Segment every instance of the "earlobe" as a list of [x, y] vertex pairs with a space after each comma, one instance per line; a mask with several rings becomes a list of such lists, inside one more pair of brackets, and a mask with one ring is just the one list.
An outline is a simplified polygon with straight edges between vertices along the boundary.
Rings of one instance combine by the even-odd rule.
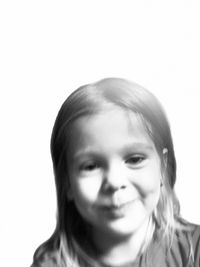
[[163, 148], [163, 154], [164, 154], [168, 153], [168, 149], [167, 148]]
[[162, 177], [160, 183], [160, 187], [162, 187], [164, 183], [164, 179], [167, 167], [168, 157], [168, 149], [166, 148], [164, 148], [162, 152], [163, 156], [162, 154]]
[[168, 150], [169, 149], [165, 148], [163, 150], [163, 157], [164, 167], [166, 168], [167, 167], [168, 157]]

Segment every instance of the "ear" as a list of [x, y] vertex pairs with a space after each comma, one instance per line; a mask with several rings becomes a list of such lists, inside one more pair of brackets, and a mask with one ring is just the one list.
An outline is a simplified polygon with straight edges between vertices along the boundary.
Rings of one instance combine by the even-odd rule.
[[166, 171], [168, 159], [168, 149], [166, 148], [164, 148], [162, 152], [161, 169], [162, 179], [161, 177], [160, 185], [162, 188], [164, 181], [164, 179]]
[[163, 161], [165, 169], [167, 167], [168, 157], [168, 149], [166, 148], [164, 148], [162, 152], [163, 156]]
[[161, 167], [161, 174], [160, 187], [162, 187], [164, 183], [164, 179], [166, 171], [168, 158], [168, 149], [166, 148], [165, 147], [162, 151]]

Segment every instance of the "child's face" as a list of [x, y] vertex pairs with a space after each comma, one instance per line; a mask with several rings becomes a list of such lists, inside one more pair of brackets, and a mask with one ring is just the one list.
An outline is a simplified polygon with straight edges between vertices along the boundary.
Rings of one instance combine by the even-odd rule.
[[139, 229], [141, 225], [147, 221], [152, 213], [158, 202], [160, 191], [161, 169], [159, 156], [152, 141], [146, 132], [144, 127], [134, 113], [128, 113], [118, 108], [113, 109], [102, 113], [88, 117], [82, 117], [75, 122], [73, 132], [73, 138], [68, 159], [70, 186], [68, 192], [68, 197], [74, 201], [78, 211], [85, 220], [90, 223], [94, 232], [117, 237], [126, 237], [132, 234]]

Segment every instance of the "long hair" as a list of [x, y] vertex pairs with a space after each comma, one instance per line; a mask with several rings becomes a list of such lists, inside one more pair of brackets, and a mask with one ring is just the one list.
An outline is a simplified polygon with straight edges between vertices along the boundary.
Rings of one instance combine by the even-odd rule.
[[[179, 215], [179, 204], [174, 191], [174, 186], [176, 179], [176, 163], [173, 145], [169, 123], [165, 113], [160, 103], [154, 95], [139, 85], [123, 79], [115, 78], [106, 78], [95, 83], [86, 85], [79, 88], [70, 95], [63, 104], [57, 116], [53, 129], [51, 140], [51, 152], [53, 164], [57, 194], [57, 223], [55, 231], [50, 239], [38, 248], [35, 254], [35, 259], [41, 261], [49, 257], [54, 257], [55, 262], [60, 266], [99, 266], [90, 256], [90, 247], [88, 243], [89, 238], [87, 229], [87, 225], [80, 216], [73, 202], [67, 199], [67, 192], [69, 180], [68, 176], [67, 155], [70, 143], [72, 139], [72, 124], [79, 118], [83, 116], [96, 114], [111, 106], [116, 106], [120, 108], [137, 114], [141, 119], [145, 127], [147, 132], [154, 143], [161, 160], [162, 184], [159, 201], [154, 211], [153, 211], [151, 220], [153, 225], [151, 236], [155, 236], [160, 232], [170, 245], [172, 241], [175, 228], [176, 219]], [[167, 162], [163, 158], [163, 151], [164, 147], [168, 151], [167, 156]]]

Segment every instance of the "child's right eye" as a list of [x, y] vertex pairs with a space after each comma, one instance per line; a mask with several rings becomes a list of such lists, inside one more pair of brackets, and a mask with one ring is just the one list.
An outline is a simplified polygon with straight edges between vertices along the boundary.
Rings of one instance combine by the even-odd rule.
[[95, 170], [99, 168], [99, 165], [98, 164], [94, 162], [95, 163], [92, 162], [90, 163], [85, 163], [80, 166], [80, 170], [83, 171], [89, 171], [90, 172]]

